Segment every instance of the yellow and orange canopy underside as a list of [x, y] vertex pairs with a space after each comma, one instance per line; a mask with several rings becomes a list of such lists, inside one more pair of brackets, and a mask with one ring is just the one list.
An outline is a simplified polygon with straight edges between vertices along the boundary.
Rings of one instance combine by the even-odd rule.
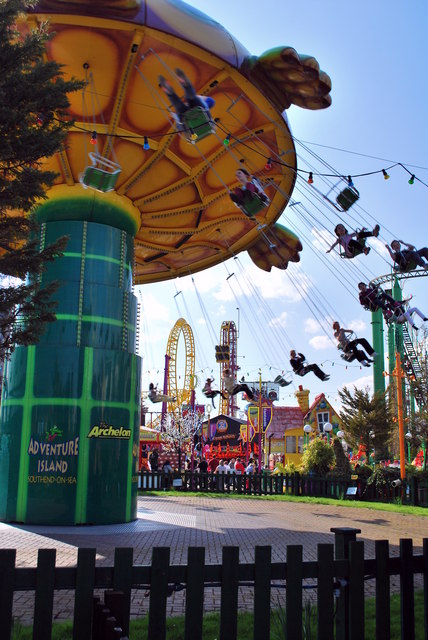
[[[135, 247], [135, 280], [137, 284], [164, 280], [210, 267], [260, 242], [259, 222], [271, 228], [286, 206], [295, 182], [296, 155], [288, 124], [274, 103], [233, 64], [183, 37], [133, 21], [110, 16], [89, 15], [69, 8], [83, 3], [61, 3], [48, 0], [27, 17], [29, 25], [48, 19], [54, 35], [48, 45], [47, 56], [63, 65], [64, 75], [87, 79], [86, 90], [70, 96], [72, 117], [75, 121], [64, 150], [47, 161], [47, 168], [58, 173], [56, 184], [48, 196], [59, 202], [84, 195], [79, 176], [89, 162], [88, 153], [95, 151], [119, 164], [121, 171], [114, 193], [106, 194], [90, 189], [86, 190], [84, 200], [92, 199], [100, 204], [111, 199], [131, 217], [136, 228]], [[211, 113], [217, 123], [216, 133], [192, 145], [176, 130], [165, 93], [158, 87], [158, 75], [164, 75], [178, 93], [182, 92], [173, 71], [181, 68], [189, 77], [199, 94], [210, 96], [216, 101]], [[257, 215], [257, 220], [248, 219], [230, 200], [228, 192], [239, 185], [234, 174], [241, 165], [261, 179], [271, 203]], [[277, 159], [269, 173], [264, 169], [269, 156]], [[97, 133], [97, 146], [89, 144], [93, 131]], [[43, 6], [60, 6], [59, 12], [49, 12]], [[231, 134], [230, 144], [226, 146], [222, 143], [227, 134]], [[213, 40], [213, 25], [209, 24], [209, 39]], [[151, 149], [143, 149], [145, 136]], [[161, 0], [157, 6], [165, 8], [168, 4]]]

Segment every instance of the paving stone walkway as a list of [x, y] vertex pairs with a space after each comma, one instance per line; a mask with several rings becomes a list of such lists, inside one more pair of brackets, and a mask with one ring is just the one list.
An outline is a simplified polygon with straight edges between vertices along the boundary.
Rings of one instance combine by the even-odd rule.
[[[416, 549], [421, 552], [423, 538], [428, 536], [428, 518], [422, 517], [348, 507], [251, 499], [212, 497], [191, 497], [166, 494], [160, 497], [147, 495], [138, 499], [138, 518], [135, 522], [117, 525], [74, 527], [31, 526], [0, 524], [0, 548], [13, 548], [17, 550], [17, 567], [36, 567], [38, 548], [53, 548], [57, 549], [57, 566], [75, 566], [79, 547], [97, 548], [97, 565], [112, 566], [115, 547], [134, 547], [134, 564], [150, 564], [153, 546], [166, 546], [171, 547], [171, 564], [186, 564], [188, 546], [204, 546], [206, 550], [206, 563], [221, 564], [222, 546], [240, 546], [240, 562], [253, 562], [255, 545], [272, 545], [272, 561], [286, 561], [286, 545], [303, 544], [303, 560], [316, 560], [318, 543], [334, 543], [331, 527], [355, 527], [362, 530], [357, 539], [365, 541], [365, 558], [374, 557], [374, 540], [389, 539], [391, 555], [398, 555], [399, 539], [411, 538]], [[23, 592], [14, 595], [14, 615], [24, 624], [31, 624], [34, 594]], [[73, 592], [62, 591], [55, 594], [54, 617], [59, 620], [70, 619], [73, 614]], [[132, 616], [143, 616], [148, 610], [148, 597], [141, 591], [135, 590], [132, 597]], [[178, 592], [168, 599], [168, 616], [184, 613], [184, 592]], [[220, 590], [214, 588], [205, 590], [205, 610], [218, 610], [220, 605]], [[252, 591], [248, 588], [240, 588], [239, 605], [241, 609], [252, 609]], [[276, 604], [285, 595], [282, 590], [274, 590], [272, 596]], [[373, 593], [374, 584], [367, 583], [367, 595]], [[399, 584], [394, 577], [392, 584], [394, 588]]]

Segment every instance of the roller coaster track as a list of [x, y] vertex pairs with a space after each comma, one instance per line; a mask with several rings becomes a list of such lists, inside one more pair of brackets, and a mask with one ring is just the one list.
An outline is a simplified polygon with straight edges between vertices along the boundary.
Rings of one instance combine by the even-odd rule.
[[[180, 318], [175, 324], [169, 335], [167, 346], [167, 354], [169, 358], [168, 395], [175, 396], [177, 399], [175, 403], [169, 403], [169, 409], [176, 413], [180, 411], [181, 406], [190, 402], [195, 376], [195, 349], [193, 333], [191, 328], [184, 318]], [[180, 378], [177, 366], [179, 338], [182, 336], [184, 340], [185, 360], [184, 375], [182, 383], [178, 383]]]
[[[396, 349], [402, 352], [403, 358], [404, 371], [408, 382], [410, 383], [421, 380], [422, 376], [422, 370], [421, 365], [416, 348], [406, 322], [400, 326], [402, 339], [402, 345], [396, 345]], [[401, 273], [392, 271], [391, 273], [376, 277], [370, 281], [369, 285], [379, 287], [387, 283], [391, 283], [391, 288], [393, 288], [393, 284], [399, 281], [428, 276], [428, 271], [421, 269], [416, 269], [411, 271]], [[421, 398], [415, 395], [415, 399], [419, 406], [421, 406]], [[376, 384], [376, 375], [375, 377], [375, 386]]]
[[[403, 347], [404, 353], [406, 357], [403, 363], [406, 376], [411, 383], [413, 377], [416, 381], [420, 381], [422, 377], [422, 370], [419, 358], [409, 331], [407, 324], [403, 324], [402, 327]], [[422, 404], [422, 398], [415, 392], [415, 400], [420, 407]]]
[[428, 271], [421, 269], [417, 269], [415, 270], [403, 273], [399, 272], [395, 272], [377, 277], [370, 281], [371, 285], [379, 286], [388, 282], [404, 280], [428, 276]]

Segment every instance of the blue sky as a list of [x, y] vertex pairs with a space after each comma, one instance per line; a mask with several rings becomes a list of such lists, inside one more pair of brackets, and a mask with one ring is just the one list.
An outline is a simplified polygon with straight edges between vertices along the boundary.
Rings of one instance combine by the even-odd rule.
[[[226, 320], [239, 321], [238, 363], [247, 380], [256, 380], [260, 369], [265, 381], [290, 371], [288, 350], [294, 347], [305, 354], [310, 362], [320, 362], [331, 379], [324, 384], [310, 373], [304, 378], [292, 377], [294, 383], [281, 391], [280, 404], [296, 405], [294, 392], [301, 383], [314, 395], [322, 391], [337, 405], [337, 390], [343, 386], [372, 386], [371, 370], [343, 363], [332, 339], [331, 320], [336, 320], [371, 341], [370, 314], [358, 304], [356, 283], [390, 272], [384, 244], [397, 237], [420, 246], [428, 246], [427, 204], [428, 188], [422, 183], [408, 184], [409, 175], [399, 166], [389, 170], [389, 181], [379, 174], [353, 179], [361, 200], [344, 216], [348, 229], [381, 224], [380, 239], [370, 241], [371, 254], [348, 262], [324, 251], [334, 242], [333, 228], [341, 220], [332, 206], [323, 204], [304, 179], [299, 179], [292, 197], [296, 205], [287, 208], [278, 222], [297, 232], [304, 246], [299, 265], [293, 265], [285, 272], [274, 269], [269, 274], [255, 268], [245, 251], [233, 260], [191, 277], [136, 288], [142, 305], [140, 353], [143, 357], [143, 390], [151, 380], [162, 383], [165, 351], [170, 330], [178, 317], [184, 317], [194, 330], [196, 349], [196, 372], [201, 382], [211, 373], [219, 383], [219, 371], [214, 358], [214, 345], [218, 343], [221, 323]], [[298, 168], [321, 173], [364, 174], [401, 162], [424, 183], [428, 185], [428, 147], [426, 65], [428, 58], [428, 6], [425, 0], [415, 0], [410, 6], [399, 0], [343, 3], [331, 0], [307, 0], [303, 5], [282, 0], [193, 0], [189, 3], [219, 22], [254, 55], [281, 44], [294, 47], [299, 53], [313, 55], [332, 80], [332, 107], [314, 112], [292, 106], [287, 112], [298, 155]], [[404, 295], [413, 294], [413, 302], [428, 314], [427, 279], [422, 278], [405, 283]], [[335, 181], [315, 177], [315, 187], [326, 194]], [[180, 343], [178, 365], [184, 362], [184, 347]], [[197, 399], [202, 401], [201, 384], [197, 389]]]

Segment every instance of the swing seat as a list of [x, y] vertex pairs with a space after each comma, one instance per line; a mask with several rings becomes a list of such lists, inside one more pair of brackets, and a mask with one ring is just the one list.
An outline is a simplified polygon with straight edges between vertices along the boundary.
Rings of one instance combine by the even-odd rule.
[[89, 157], [93, 165], [88, 165], [79, 177], [80, 182], [84, 188], [91, 188], [101, 192], [106, 193], [114, 190], [118, 178], [122, 168], [117, 164], [101, 156], [97, 153], [89, 153]]
[[355, 187], [351, 187], [347, 186], [344, 190], [340, 192], [336, 198], [337, 204], [341, 207], [342, 211], [347, 211], [359, 198], [359, 192]]
[[350, 256], [345, 253], [346, 252], [341, 250], [340, 255], [341, 258], [347, 259], [351, 259], [358, 256], [359, 255], [364, 252], [366, 243], [364, 238], [356, 241], [359, 243], [360, 247], [359, 249], [355, 248], [351, 249], [352, 255]]
[[291, 381], [286, 381], [282, 376], [278, 375], [275, 379], [274, 382], [282, 387], [289, 386], [287, 385], [291, 384]]
[[267, 206], [270, 202], [268, 198], [262, 199], [259, 194], [249, 192], [244, 194], [244, 198], [242, 202], [237, 204], [239, 207], [247, 217], [253, 217]]
[[418, 265], [413, 261], [409, 261], [403, 269], [399, 264], [394, 264], [393, 269], [398, 272], [401, 273], [407, 273], [416, 269], [417, 269]]
[[186, 138], [189, 142], [194, 143], [206, 137], [215, 131], [215, 125], [211, 118], [210, 113], [206, 110], [199, 106], [186, 110], [181, 119], [185, 129], [184, 134]]

